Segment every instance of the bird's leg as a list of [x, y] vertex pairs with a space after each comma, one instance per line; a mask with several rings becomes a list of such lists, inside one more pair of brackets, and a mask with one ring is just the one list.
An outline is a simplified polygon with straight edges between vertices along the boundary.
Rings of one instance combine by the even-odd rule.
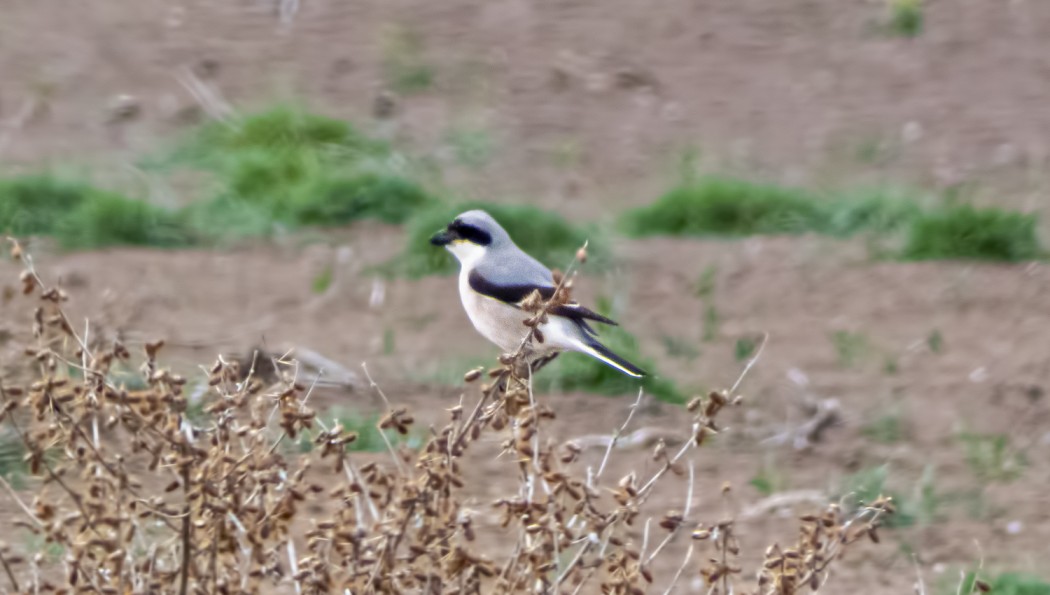
[[560, 354], [559, 350], [554, 352], [537, 358], [530, 362], [531, 372], [533, 375], [556, 358]]
[[[518, 377], [523, 379], [536, 373], [557, 357], [560, 353], [560, 351], [551, 352], [538, 355], [533, 351], [530, 350], [525, 353], [524, 361], [518, 361], [513, 373]], [[498, 392], [506, 392], [507, 389], [506, 380], [502, 380], [498, 386]]]

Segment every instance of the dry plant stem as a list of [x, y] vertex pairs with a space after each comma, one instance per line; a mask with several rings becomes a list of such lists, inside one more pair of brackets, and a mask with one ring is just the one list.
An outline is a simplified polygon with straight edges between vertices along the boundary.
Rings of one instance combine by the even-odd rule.
[[[41, 465], [51, 480], [58, 484], [66, 493], [74, 503], [85, 521], [89, 520], [91, 517], [88, 512], [84, 507], [80, 494], [72, 490], [58, 474], [54, 470], [45, 458], [41, 463]], [[14, 419], [9, 417], [9, 422], [20, 438], [28, 451], [33, 452], [36, 447], [28, 438]], [[92, 530], [97, 533], [98, 531], [91, 525]]]
[[[668, 462], [638, 491], [641, 495], [647, 495], [649, 491], [662, 476], [692, 447], [696, 445], [696, 440], [688, 440], [675, 455], [672, 459]], [[744, 379], [753, 366], [758, 362], [768, 341], [768, 333], [765, 333], [762, 341], [758, 349], [752, 358], [748, 362], [728, 392], [729, 395], [734, 395]], [[693, 436], [702, 429], [694, 424]]]
[[673, 576], [671, 582], [666, 590], [664, 591], [664, 595], [669, 595], [673, 592], [674, 588], [692, 557], [695, 545], [691, 541], [681, 564]]
[[728, 392], [730, 394], [736, 394], [737, 390], [752, 367], [759, 361], [768, 342], [769, 336], [769, 332], [763, 333], [763, 338], [756, 352], [751, 358]]
[[[191, 541], [192, 535], [192, 516], [190, 495], [191, 487], [190, 465], [184, 462], [181, 473], [183, 489], [186, 500], [181, 530], [182, 544], [182, 556], [180, 574], [180, 586], [179, 591], [180, 595], [186, 595], [188, 589], [192, 547]], [[183, 457], [188, 457], [187, 447], [182, 447]]]
[[649, 533], [652, 521], [652, 517], [647, 517], [643, 532], [643, 539], [641, 549], [639, 553], [639, 560], [646, 560], [646, 552], [648, 551]]
[[687, 493], [682, 515], [681, 520], [678, 524], [664, 539], [657, 547], [648, 558], [641, 557], [648, 563], [651, 563], [663, 549], [675, 536], [681, 528], [688, 522], [691, 505], [693, 497], [694, 475], [694, 464], [690, 460], [689, 467], [689, 476]]
[[[638, 490], [636, 502], [640, 504], [648, 498], [659, 481], [688, 451], [697, 446], [697, 441], [689, 438], [671, 459], [665, 461], [664, 465]], [[733, 392], [738, 388], [749, 371], [762, 355], [768, 335], [766, 335], [760, 347], [756, 353], [746, 365], [733, 385]], [[599, 555], [603, 556], [612, 533], [611, 528], [617, 523], [611, 523], [606, 529], [606, 535], [603, 540]], [[702, 429], [702, 425], [698, 422], [693, 424], [692, 436], [696, 437]], [[660, 551], [669, 540], [669, 535], [648, 560], [653, 560], [656, 553]], [[688, 497], [687, 506], [692, 501], [691, 492], [692, 481], [690, 481], [690, 493]], [[585, 584], [593, 574], [593, 570], [583, 579]], [[589, 544], [580, 547], [580, 556]], [[559, 584], [567, 577], [568, 573], [559, 580]], [[610, 441], [609, 449], [612, 445], [612, 441]], [[727, 575], [724, 580], [728, 581]]]
[[[726, 403], [740, 403], [731, 390], [689, 403], [691, 438], [673, 453], [659, 443], [653, 477], [639, 481], [633, 472], [614, 485], [606, 485], [614, 450], [622, 446], [644, 393], [638, 394], [621, 428], [600, 444], [604, 451], [599, 466], [580, 463], [578, 443], [556, 448], [547, 421], [556, 414], [533, 390], [529, 342], [548, 309], [569, 299], [575, 259], [551, 300], [531, 299], [522, 306], [532, 315], [525, 343], [491, 370], [471, 412], [464, 412], [462, 395], [442, 428], [433, 426], [421, 448], [399, 448], [383, 433], [390, 457], [365, 455], [347, 448], [357, 437], [337, 424], [328, 425], [307, 405], [321, 377], [303, 377], [306, 366], [286, 355], [272, 358], [275, 374], [257, 375], [258, 352], [249, 359], [222, 357], [204, 370], [208, 384], [184, 396], [185, 379], [161, 367], [156, 357], [160, 342], [145, 342], [144, 389], [129, 391], [110, 382], [110, 367], [132, 361], [121, 343], [108, 347], [89, 323], [74, 333], [60, 303], [67, 299], [61, 290], [46, 288], [25, 257], [22, 289], [35, 303], [33, 342], [26, 351], [26, 372], [33, 375], [28, 388], [0, 389], [1, 414], [30, 450], [32, 468], [57, 496], [24, 503], [5, 481], [4, 488], [31, 520], [23, 524], [68, 548], [62, 560], [23, 561], [3, 551], [0, 563], [12, 584], [39, 591], [49, 577], [67, 577], [71, 588], [101, 592], [146, 592], [162, 594], [295, 589], [297, 593], [501, 593], [599, 590], [610, 593], [636, 593], [650, 582], [649, 563], [668, 553], [670, 541], [692, 523], [695, 470], [689, 451], [720, 430], [715, 419]], [[510, 456], [518, 484], [493, 505], [502, 512], [501, 523], [471, 522], [478, 517], [464, 451], [508, 426], [511, 436], [501, 436], [501, 449]], [[779, 582], [760, 585], [758, 592], [801, 594], [795, 579], [806, 573], [817, 587], [827, 580], [830, 561], [867, 531], [872, 535], [882, 509], [874, 505], [857, 518], [820, 528], [821, 549], [791, 560], [829, 560], [823, 564], [797, 568]], [[643, 503], [666, 485], [667, 470], [682, 475], [690, 474], [681, 515], [671, 510], [659, 525], [668, 532], [651, 544], [652, 517], [646, 519], [640, 554], [629, 539]], [[706, 575], [719, 590], [732, 590], [736, 545], [730, 518], [712, 531], [698, 529], [666, 591], [671, 592], [697, 556], [699, 541], [712, 537], [714, 563], [727, 572]], [[389, 410], [380, 428], [406, 433], [414, 420], [404, 407], [394, 408], [363, 365], [364, 373]], [[495, 563], [477, 550], [502, 539], [510, 556]], [[335, 485], [310, 479], [306, 472], [313, 463], [341, 476]], [[182, 413], [189, 402], [199, 403], [210, 418], [190, 424]], [[280, 446], [303, 436], [311, 439], [310, 453], [295, 454]], [[734, 392], [757, 359], [756, 355], [733, 386]]]
[[[408, 473], [400, 457], [390, 441], [384, 429], [377, 424], [377, 429], [385, 444], [396, 466], [401, 474], [407, 477]], [[392, 413], [394, 410], [388, 398], [376, 382], [372, 378], [367, 368], [367, 364], [363, 361], [361, 366], [370, 385], [380, 396], [386, 405], [388, 413]]]
[[925, 583], [924, 582], [920, 566], [917, 559], [917, 556], [914, 552], [911, 557], [916, 576], [916, 582], [915, 587], [916, 591], [916, 595], [926, 595]]
[[629, 409], [628, 416], [623, 424], [614, 434], [609, 442], [600, 465], [594, 476], [595, 482], [601, 476], [608, 462], [611, 453], [617, 442], [626, 430], [630, 423], [636, 410], [639, 406], [644, 393], [644, 389], [640, 388], [636, 399]]
[[452, 456], [459, 456], [458, 454], [465, 445], [465, 441], [474, 427], [478, 422], [481, 413], [484, 407], [493, 396], [496, 388], [500, 382], [506, 381], [510, 374], [504, 370], [495, 380], [492, 388], [487, 391], [483, 391], [479, 400], [468, 419], [464, 423], [462, 428], [457, 433], [450, 449]]
[[4, 477], [0, 474], [0, 485], [1, 483], [12, 499], [35, 524], [39, 527], [44, 527], [43, 523], [23, 501], [18, 496], [14, 489]]
[[[567, 566], [564, 572], [557, 579], [556, 585], [559, 585], [564, 582], [580, 562], [582, 558], [589, 550], [592, 545], [591, 541], [586, 541], [578, 550], [576, 554]], [[574, 592], [578, 592], [579, 590], [587, 581], [583, 580]]]
[[20, 592], [21, 590], [14, 574], [11, 567], [5, 557], [0, 553], [0, 560], [13, 588], [14, 592]]

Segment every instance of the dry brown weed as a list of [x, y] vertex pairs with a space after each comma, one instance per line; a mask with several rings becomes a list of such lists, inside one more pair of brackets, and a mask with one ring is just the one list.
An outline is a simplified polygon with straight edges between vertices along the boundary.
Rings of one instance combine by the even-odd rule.
[[[572, 274], [559, 278], [560, 288], [548, 304], [536, 296], [528, 303], [532, 333], [516, 354], [505, 355], [494, 369], [468, 372], [466, 382], [481, 382], [474, 405], [453, 404], [444, 427], [430, 429], [424, 445], [416, 450], [389, 448], [390, 460], [361, 462], [345, 447], [357, 437], [338, 425], [327, 427], [308, 405], [312, 387], [300, 381], [296, 361], [277, 358], [265, 381], [256, 368], [220, 358], [208, 367], [207, 421], [193, 424], [187, 416], [186, 379], [161, 365], [162, 341], [151, 343], [134, 356], [123, 344], [78, 331], [62, 309], [69, 296], [39, 277], [29, 256], [12, 240], [12, 256], [23, 264], [22, 289], [37, 304], [31, 322], [34, 341], [23, 350], [34, 376], [27, 382], [0, 381], [0, 416], [24, 444], [28, 466], [39, 482], [38, 494], [28, 497], [4, 485], [24, 515], [16, 524], [63, 548], [59, 559], [26, 555], [11, 546], [0, 547], [0, 561], [11, 591], [66, 593], [233, 593], [275, 591], [302, 593], [645, 593], [654, 582], [651, 564], [677, 534], [690, 534], [692, 540], [676, 574], [659, 580], [670, 593], [683, 575], [701, 576], [708, 593], [746, 592], [788, 594], [820, 589], [844, 548], [867, 536], [876, 542], [880, 517], [893, 511], [890, 501], [882, 498], [850, 517], [833, 505], [821, 513], [801, 517], [798, 542], [787, 547], [771, 545], [753, 580], [742, 578], [733, 518], [702, 522], [691, 509], [694, 468], [689, 455], [720, 431], [719, 414], [741, 403], [735, 387], [695, 398], [687, 406], [689, 439], [672, 451], [660, 440], [653, 453], [659, 468], [649, 477], [634, 472], [610, 482], [605, 476], [616, 438], [610, 441], [598, 468], [582, 466], [573, 444], [558, 446], [544, 434], [555, 412], [532, 394], [529, 344], [544, 339], [534, 330], [552, 304], [570, 300]], [[467, 449], [492, 448], [480, 436], [504, 436], [498, 447], [519, 477], [517, 490], [491, 503], [502, 517], [496, 526], [479, 527], [464, 503], [469, 492], [460, 463]], [[689, 477], [684, 506], [657, 519], [640, 518], [642, 505], [662, 486], [668, 473]], [[388, 406], [378, 426], [404, 435], [416, 424], [412, 413], [382, 397]], [[114, 365], [136, 362], [148, 388], [129, 392], [109, 379]], [[511, 553], [498, 559], [475, 548], [478, 531], [495, 531]], [[289, 456], [278, 446], [309, 431], [316, 448], [307, 455]], [[333, 486], [310, 481], [309, 467], [320, 466], [340, 478]], [[642, 523], [645, 528], [642, 544], [629, 538], [627, 528]], [[614, 436], [624, 434], [631, 415]]]

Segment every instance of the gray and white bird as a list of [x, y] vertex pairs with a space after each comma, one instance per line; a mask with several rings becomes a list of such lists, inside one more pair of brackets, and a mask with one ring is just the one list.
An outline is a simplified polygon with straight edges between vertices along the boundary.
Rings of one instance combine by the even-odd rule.
[[[517, 352], [530, 329], [523, 322], [534, 315], [522, 309], [521, 302], [536, 290], [547, 300], [555, 293], [556, 287], [551, 271], [516, 245], [506, 231], [484, 210], [473, 210], [460, 214], [442, 231], [431, 237], [431, 244], [447, 248], [460, 262], [459, 291], [464, 308], [476, 330], [506, 353]], [[538, 326], [544, 341], [533, 340], [530, 355], [533, 362], [552, 358], [562, 351], [575, 351], [589, 355], [630, 376], [642, 378], [646, 373], [599, 342], [590, 322], [613, 325], [617, 323], [574, 302], [548, 309], [548, 321]]]

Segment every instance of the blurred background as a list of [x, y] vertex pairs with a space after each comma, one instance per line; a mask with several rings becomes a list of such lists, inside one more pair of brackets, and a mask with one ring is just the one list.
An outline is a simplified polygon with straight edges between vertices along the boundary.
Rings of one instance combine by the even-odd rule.
[[[552, 267], [564, 269], [585, 240], [592, 256], [582, 268], [576, 295], [623, 324], [603, 334], [611, 346], [652, 371], [640, 425], [670, 425], [683, 398], [731, 385], [768, 335], [764, 351], [742, 387], [747, 399], [727, 433], [699, 458], [698, 515], [719, 516], [721, 481], [732, 481], [736, 511], [747, 511], [739, 537], [763, 548], [769, 535], [792, 536], [790, 507], [766, 506], [772, 496], [811, 490], [830, 498], [894, 494], [900, 510], [880, 545], [853, 550], [827, 587], [830, 593], [908, 593], [920, 575], [929, 593], [956, 593], [961, 576], [977, 568], [1003, 593], [1050, 593], [1050, 525], [1046, 386], [1050, 379], [1044, 208], [1050, 175], [1050, 4], [1036, 0], [668, 0], [659, 3], [503, 0], [185, 0], [96, 0], [90, 3], [15, 0], [4, 3], [0, 23], [0, 230], [26, 239], [42, 273], [59, 278], [74, 296], [73, 309], [103, 332], [133, 343], [164, 336], [171, 364], [190, 373], [219, 354], [305, 349], [347, 381], [319, 401], [333, 414], [365, 428], [379, 406], [358, 377], [362, 360], [392, 399], [440, 415], [461, 393], [463, 371], [493, 361], [495, 350], [470, 329], [456, 292], [451, 258], [425, 241], [462, 209], [486, 207], [523, 247]], [[536, 380], [558, 413], [559, 439], [610, 431], [621, 423], [638, 385], [582, 357], [564, 356]], [[27, 309], [14, 297], [18, 268], [0, 264], [6, 289], [0, 311], [0, 372], [17, 377]]]

